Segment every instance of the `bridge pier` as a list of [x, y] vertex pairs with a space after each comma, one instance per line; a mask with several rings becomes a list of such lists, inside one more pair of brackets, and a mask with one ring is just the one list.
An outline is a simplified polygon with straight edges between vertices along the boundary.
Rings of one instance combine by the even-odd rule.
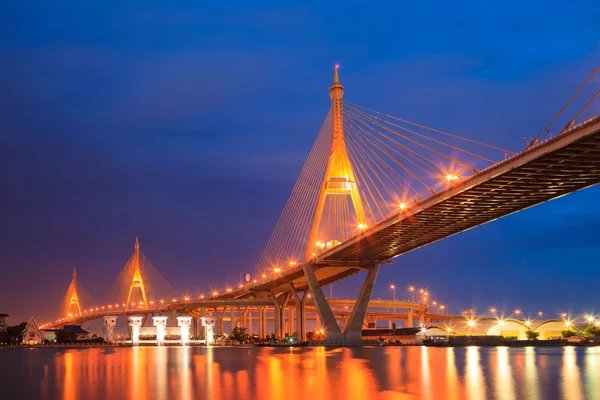
[[251, 336], [253, 335], [253, 311], [250, 309], [248, 313], [248, 322], [247, 320], [248, 326], [247, 325], [248, 330], [248, 334]]
[[261, 338], [265, 338], [267, 334], [266, 331], [266, 321], [265, 310], [265, 306], [259, 306], [259, 335]]
[[408, 328], [412, 328], [413, 326], [413, 314], [412, 316], [413, 310], [411, 309], [407, 309], [407, 318], [406, 327]]
[[308, 291], [305, 291], [302, 297], [299, 302], [299, 308], [300, 316], [298, 319], [300, 324], [299, 329], [300, 336], [302, 341], [306, 341], [306, 334], [307, 330], [306, 321], [307, 321], [306, 316], [306, 300], [308, 297]]
[[362, 342], [362, 328], [365, 318], [372, 293], [379, 269], [379, 265], [373, 265], [368, 271], [367, 276], [362, 286], [358, 297], [348, 321], [347, 326], [344, 332], [344, 338], [345, 342], [358, 343]]
[[344, 337], [332, 311], [328, 304], [321, 287], [315, 274], [313, 265], [305, 262], [302, 266], [304, 274], [307, 279], [308, 286], [313, 296], [313, 300], [319, 317], [325, 328], [326, 333], [325, 334], [326, 340], [332, 342], [344, 342]]
[[285, 326], [284, 320], [285, 316], [285, 309], [288, 303], [290, 297], [290, 293], [285, 293], [281, 294], [278, 299], [275, 293], [271, 292], [274, 303], [274, 310], [275, 330], [275, 334], [278, 339], [282, 339], [284, 334]]

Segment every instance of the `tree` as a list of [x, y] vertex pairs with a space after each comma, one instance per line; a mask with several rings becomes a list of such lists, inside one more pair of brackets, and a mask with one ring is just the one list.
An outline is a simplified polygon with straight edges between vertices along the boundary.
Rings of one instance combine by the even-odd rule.
[[525, 332], [526, 335], [528, 340], [537, 340], [539, 336], [539, 332], [536, 331], [532, 329], [527, 329]]
[[18, 325], [12, 326], [8, 326], [7, 328], [7, 332], [10, 337], [15, 339], [19, 337], [25, 329], [27, 326], [27, 322], [23, 322]]
[[600, 327], [592, 325], [590, 325], [584, 329], [584, 336], [587, 337], [600, 337]]
[[572, 337], [577, 335], [577, 332], [571, 329], [565, 329], [561, 331], [561, 335], [566, 339], [567, 338]]
[[248, 340], [248, 336], [245, 332], [247, 328], [238, 327], [234, 327], [231, 333], [231, 338], [240, 342], [241, 343], [247, 342]]

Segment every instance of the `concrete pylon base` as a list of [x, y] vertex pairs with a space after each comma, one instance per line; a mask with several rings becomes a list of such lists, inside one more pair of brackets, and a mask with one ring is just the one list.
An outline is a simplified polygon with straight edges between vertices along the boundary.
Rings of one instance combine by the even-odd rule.
[[347, 332], [344, 336], [344, 343], [349, 344], [362, 344], [363, 342], [362, 336], [362, 332]]

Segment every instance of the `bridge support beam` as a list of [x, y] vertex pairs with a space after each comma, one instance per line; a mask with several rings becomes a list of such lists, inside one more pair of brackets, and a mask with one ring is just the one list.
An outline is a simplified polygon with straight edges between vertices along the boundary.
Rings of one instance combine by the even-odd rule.
[[375, 265], [368, 270], [367, 276], [364, 282], [345, 329], [344, 334], [345, 342], [352, 343], [358, 343], [362, 342], [362, 329], [365, 318], [379, 269], [379, 265]]
[[265, 338], [267, 334], [266, 323], [265, 306], [259, 306], [259, 335], [261, 338]]
[[282, 339], [283, 337], [285, 326], [284, 320], [285, 316], [285, 309], [290, 297], [290, 293], [284, 293], [277, 298], [275, 293], [271, 293], [274, 301], [274, 310], [275, 330], [275, 334], [278, 339]]
[[312, 264], [304, 263], [302, 267], [307, 280], [308, 286], [312, 294], [317, 313], [326, 331], [325, 337], [327, 341], [340, 343], [344, 341], [344, 336], [326, 299], [314, 271]]
[[412, 328], [413, 326], [413, 310], [409, 308], [408, 310], [407, 308], [407, 320], [406, 327], [408, 328]]

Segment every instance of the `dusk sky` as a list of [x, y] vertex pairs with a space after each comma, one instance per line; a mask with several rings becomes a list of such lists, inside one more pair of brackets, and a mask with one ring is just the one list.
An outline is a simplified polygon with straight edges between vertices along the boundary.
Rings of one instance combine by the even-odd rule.
[[[33, 316], [41, 323], [56, 315], [75, 266], [81, 283], [100, 303], [132, 252], [135, 236], [139, 236], [142, 251], [180, 292], [194, 295], [253, 271], [327, 113], [333, 65], [341, 62], [340, 75], [348, 101], [518, 152], [527, 145], [523, 138], [537, 135], [600, 62], [600, 5], [597, 1], [561, 2], [426, 2], [341, 3], [229, 2], [103, 2], [99, 7], [80, 2], [3, 2], [0, 9], [0, 313], [10, 313], [12, 324]], [[519, 213], [401, 256], [380, 270], [374, 297], [391, 298], [388, 284], [424, 286], [457, 313], [468, 307], [522, 309], [526, 315], [542, 310], [550, 317], [563, 311], [592, 312], [598, 305], [600, 254], [600, 187], [594, 187]], [[552, 129], [559, 131], [600, 86], [598, 77]], [[335, 297], [356, 296], [361, 280], [355, 277], [334, 285]], [[599, 99], [584, 116], [600, 114]]]

